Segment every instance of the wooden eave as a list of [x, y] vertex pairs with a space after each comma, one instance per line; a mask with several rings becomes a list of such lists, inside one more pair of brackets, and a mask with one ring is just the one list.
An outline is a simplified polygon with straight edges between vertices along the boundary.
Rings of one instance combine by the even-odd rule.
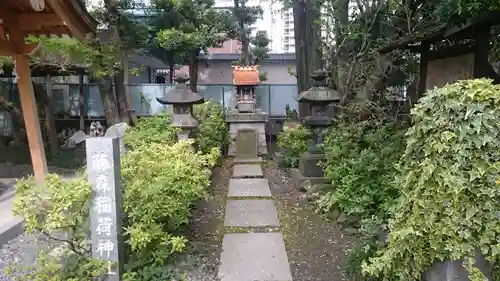
[[92, 18], [86, 10], [82, 1], [78, 0], [45, 0], [45, 6], [44, 10], [38, 12], [33, 10], [30, 4], [29, 0], [2, 0], [0, 3], [0, 55], [7, 56], [11, 56], [21, 54], [29, 54], [36, 51], [37, 45], [31, 44], [25, 44], [24, 38], [30, 35], [38, 36], [41, 35], [54, 36], [52, 35], [60, 36], [66, 34], [73, 36], [81, 40], [85, 40], [93, 35], [98, 24], [96, 20]]

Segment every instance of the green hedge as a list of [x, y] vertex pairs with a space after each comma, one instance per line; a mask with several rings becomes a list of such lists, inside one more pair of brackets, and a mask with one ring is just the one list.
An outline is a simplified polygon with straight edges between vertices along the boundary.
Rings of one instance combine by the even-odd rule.
[[326, 179], [334, 186], [334, 190], [323, 194], [318, 201], [318, 207], [322, 210], [328, 212], [337, 207], [347, 215], [356, 217], [361, 219], [368, 218], [375, 215], [382, 218], [387, 217], [389, 209], [394, 203], [399, 194], [397, 189], [394, 185], [394, 178], [398, 172], [394, 165], [400, 158], [404, 150], [404, 127], [389, 118], [374, 118], [353, 123], [346, 121], [342, 121], [326, 133], [323, 146], [326, 154], [326, 160], [323, 164]]
[[285, 163], [288, 167], [297, 168], [298, 166], [301, 155], [307, 151], [309, 142], [311, 139], [312, 135], [311, 131], [302, 125], [298, 125], [297, 127], [293, 128], [284, 127], [282, 133], [278, 135], [277, 140], [277, 146], [282, 149]]
[[213, 148], [225, 149], [229, 143], [228, 127], [223, 108], [221, 105], [212, 101], [208, 101], [202, 104], [194, 106], [194, 116], [199, 122], [197, 133], [196, 142], [198, 150], [207, 153]]
[[490, 80], [481, 79], [463, 81], [427, 92], [412, 111], [413, 125], [407, 132], [406, 149], [399, 162], [401, 177], [398, 177], [397, 186], [401, 193], [398, 204], [394, 206], [389, 227], [388, 245], [379, 251], [376, 256], [364, 264], [364, 273], [389, 281], [407, 281], [418, 280], [434, 261], [463, 259], [464, 266], [468, 269], [470, 279], [474, 281], [486, 280], [480, 271], [474, 266], [477, 249], [493, 263], [500, 261], [500, 179], [500, 86], [492, 84]]
[[[127, 132], [125, 141], [130, 150], [121, 160], [123, 185], [124, 189], [126, 273], [123, 279], [128, 281], [151, 280], [170, 280], [171, 276], [166, 271], [165, 266], [175, 254], [184, 250], [187, 241], [182, 232], [189, 219], [194, 203], [206, 196], [211, 170], [220, 158], [220, 147], [208, 145], [203, 146], [203, 151], [196, 152], [188, 142], [175, 142], [176, 129], [167, 124], [168, 115], [162, 114], [153, 117], [141, 119], [138, 125]], [[27, 231], [35, 233], [41, 233], [53, 238], [56, 233], [66, 234], [68, 247], [64, 254], [65, 263], [60, 266], [60, 259], [41, 252], [37, 259], [37, 266], [33, 268], [31, 274], [24, 276], [22, 280], [86, 281], [103, 275], [102, 262], [90, 258], [90, 246], [85, 242], [90, 232], [89, 219], [89, 205], [92, 191], [86, 180], [86, 176], [83, 172], [76, 180], [66, 181], [55, 175], [49, 175], [43, 188], [35, 184], [32, 179], [20, 181], [16, 186], [16, 197], [13, 211], [25, 219]], [[218, 115], [208, 114], [202, 124], [213, 124], [219, 122], [211, 119]], [[221, 139], [211, 132], [210, 137]]]

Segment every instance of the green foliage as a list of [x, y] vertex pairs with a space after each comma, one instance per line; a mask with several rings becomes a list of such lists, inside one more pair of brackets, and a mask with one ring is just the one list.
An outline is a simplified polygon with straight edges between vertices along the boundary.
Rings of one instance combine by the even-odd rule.
[[474, 265], [477, 249], [492, 262], [498, 262], [500, 255], [500, 247], [498, 241], [500, 234], [500, 221], [498, 217], [500, 210], [499, 164], [500, 154], [500, 86], [492, 84], [488, 79], [462, 81], [430, 91], [420, 101], [412, 111], [414, 125], [408, 130], [406, 150], [401, 157], [400, 168], [401, 177], [397, 181], [401, 194], [398, 204], [394, 208], [389, 226], [388, 245], [362, 266], [365, 274], [379, 277], [383, 280], [400, 281], [420, 280], [422, 274], [435, 260], [463, 260], [472, 281], [486, 280]]
[[291, 110], [289, 105], [288, 103], [285, 107], [285, 120], [288, 121], [298, 121], [299, 119], [298, 113], [296, 109]]
[[325, 176], [334, 186], [335, 190], [322, 195], [318, 202], [318, 207], [324, 211], [329, 211], [336, 207], [348, 215], [364, 218], [374, 215], [386, 217], [388, 210], [398, 195], [397, 189], [394, 188], [393, 180], [398, 171], [393, 166], [399, 159], [404, 150], [404, 132], [397, 123], [390, 118], [378, 116], [355, 122], [341, 118], [340, 122], [326, 133], [323, 146], [326, 154], [326, 160], [324, 164]]
[[[183, 234], [184, 227], [188, 222], [194, 203], [207, 195], [206, 189], [209, 184], [209, 174], [214, 165], [219, 161], [220, 147], [206, 148], [205, 153], [195, 151], [189, 141], [174, 142], [176, 129], [167, 124], [168, 115], [163, 114], [141, 120], [138, 125], [127, 132], [126, 143], [131, 150], [121, 157], [121, 169], [124, 197], [124, 222], [126, 263], [124, 281], [158, 281], [169, 275], [165, 266], [174, 256], [185, 248], [187, 241]], [[43, 187], [35, 184], [31, 179], [20, 181], [16, 186], [16, 197], [14, 207], [14, 212], [25, 219], [27, 231], [41, 234], [64, 244], [66, 249], [60, 256], [53, 257], [42, 254], [38, 255], [36, 267], [31, 269], [33, 273], [22, 277], [21, 280], [58, 280], [86, 281], [101, 276], [106, 269], [101, 262], [90, 258], [90, 245], [86, 239], [90, 235], [89, 208], [92, 191], [83, 174], [74, 180], [66, 181], [55, 175], [49, 175]], [[218, 123], [209, 121], [218, 114], [207, 114], [207, 125]]]
[[254, 38], [252, 38], [250, 42], [251, 42], [252, 46], [251, 47], [250, 52], [253, 58], [253, 64], [256, 65], [261, 61], [269, 57], [268, 53], [270, 52], [269, 45], [272, 41], [269, 39], [266, 31], [257, 31], [257, 32]]
[[141, 118], [136, 126], [130, 128], [124, 139], [126, 146], [133, 149], [155, 144], [163, 144], [167, 146], [175, 143], [177, 133], [178, 129], [170, 125], [170, 119], [171, 117], [169, 113], [160, 113], [153, 116]]
[[183, 251], [187, 240], [178, 233], [180, 227], [187, 224], [193, 204], [206, 195], [206, 188], [209, 184], [210, 169], [218, 159], [220, 150], [216, 150], [209, 154], [194, 153], [190, 143], [184, 142], [179, 142], [172, 145], [157, 143], [137, 147], [122, 157], [122, 176], [125, 187], [124, 196], [124, 209], [127, 215], [126, 233], [129, 238], [127, 242], [131, 250], [128, 266], [132, 270], [151, 264], [161, 264], [174, 253]]
[[182, 0], [178, 1], [156, 1], [153, 3], [154, 9], [158, 11], [162, 14], [168, 14], [172, 20], [168, 22], [156, 20], [158, 27], [162, 29], [158, 31], [156, 40], [161, 47], [172, 56], [177, 55], [181, 57], [186, 58], [193, 55], [197, 56], [200, 50], [206, 50], [221, 41], [220, 33], [231, 33], [231, 23], [229, 19], [229, 12], [221, 9], [214, 9], [214, 0], [201, 0], [195, 1]]
[[[90, 248], [85, 237], [90, 233], [89, 210], [89, 203], [93, 193], [83, 174], [72, 180], [65, 180], [58, 176], [52, 174], [47, 176], [44, 186], [38, 185], [30, 178], [19, 181], [16, 185], [16, 196], [13, 207], [13, 212], [23, 217], [27, 232], [39, 233], [57, 242], [63, 242], [65, 246], [64, 255], [64, 264], [61, 264], [61, 257], [57, 255], [51, 255], [45, 250], [39, 253], [36, 259], [36, 270], [29, 268], [27, 275], [14, 277], [18, 280], [32, 280], [36, 281], [49, 280], [59, 281], [72, 280], [88, 280], [102, 275], [106, 269], [103, 262], [90, 258]], [[60, 234], [65, 233], [64, 239]], [[18, 265], [22, 268], [27, 266]], [[17, 267], [15, 263], [11, 266]]]
[[441, 18], [443, 22], [448, 21], [446, 20], [459, 21], [468, 20], [481, 17], [488, 11], [495, 12], [500, 12], [500, 3], [495, 0], [460, 0], [456, 1], [450, 0], [440, 0], [438, 2], [436, 11]]
[[298, 167], [299, 160], [301, 155], [307, 151], [309, 142], [310, 142], [312, 135], [311, 131], [302, 125], [298, 125], [297, 127], [293, 128], [284, 127], [282, 133], [278, 135], [277, 142], [278, 147], [282, 149], [284, 154], [284, 158], [285, 164], [289, 167]]
[[352, 281], [375, 281], [379, 278], [363, 276], [362, 271], [362, 264], [370, 258], [374, 256], [378, 250], [383, 247], [383, 239], [380, 238], [386, 225], [382, 219], [376, 216], [372, 216], [372, 217], [361, 220], [360, 227], [358, 231], [359, 235], [357, 243], [349, 251], [345, 263], [345, 271]]
[[224, 111], [221, 105], [212, 101], [208, 101], [202, 104], [194, 106], [194, 116], [199, 122], [197, 130], [196, 143], [199, 150], [205, 153], [210, 152], [214, 147], [219, 149], [227, 147], [229, 143], [229, 138], [227, 122], [225, 116]]

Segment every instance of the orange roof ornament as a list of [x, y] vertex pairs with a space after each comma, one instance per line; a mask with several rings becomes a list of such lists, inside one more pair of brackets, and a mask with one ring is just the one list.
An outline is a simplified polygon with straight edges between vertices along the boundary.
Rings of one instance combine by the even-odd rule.
[[233, 66], [233, 84], [236, 86], [248, 86], [259, 85], [260, 83], [258, 65], [254, 65], [256, 66]]

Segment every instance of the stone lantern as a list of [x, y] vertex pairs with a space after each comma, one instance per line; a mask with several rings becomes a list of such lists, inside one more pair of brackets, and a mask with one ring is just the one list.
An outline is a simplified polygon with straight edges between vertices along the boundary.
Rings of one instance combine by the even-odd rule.
[[190, 90], [189, 85], [185, 84], [190, 78], [178, 77], [174, 80], [178, 83], [173, 91], [163, 98], [157, 98], [158, 102], [163, 105], [173, 105], [172, 125], [180, 128], [181, 130], [178, 134], [178, 140], [184, 140], [188, 139], [190, 134], [198, 125], [198, 121], [193, 116], [193, 105], [203, 103], [204, 99], [198, 94]]
[[301, 183], [306, 180], [311, 180], [312, 184], [323, 182], [324, 170], [318, 166], [318, 162], [325, 160], [324, 154], [318, 145], [322, 143], [325, 129], [333, 124], [332, 114], [329, 114], [330, 103], [340, 102], [340, 95], [336, 90], [326, 87], [325, 79], [327, 78], [327, 73], [321, 70], [317, 70], [310, 76], [315, 82], [316, 85], [306, 91], [301, 92], [297, 100], [300, 102], [309, 104], [309, 115], [303, 119], [304, 125], [308, 127], [312, 132], [313, 137], [306, 152], [301, 157], [299, 163], [299, 169], [293, 172], [298, 176], [297, 182]]

